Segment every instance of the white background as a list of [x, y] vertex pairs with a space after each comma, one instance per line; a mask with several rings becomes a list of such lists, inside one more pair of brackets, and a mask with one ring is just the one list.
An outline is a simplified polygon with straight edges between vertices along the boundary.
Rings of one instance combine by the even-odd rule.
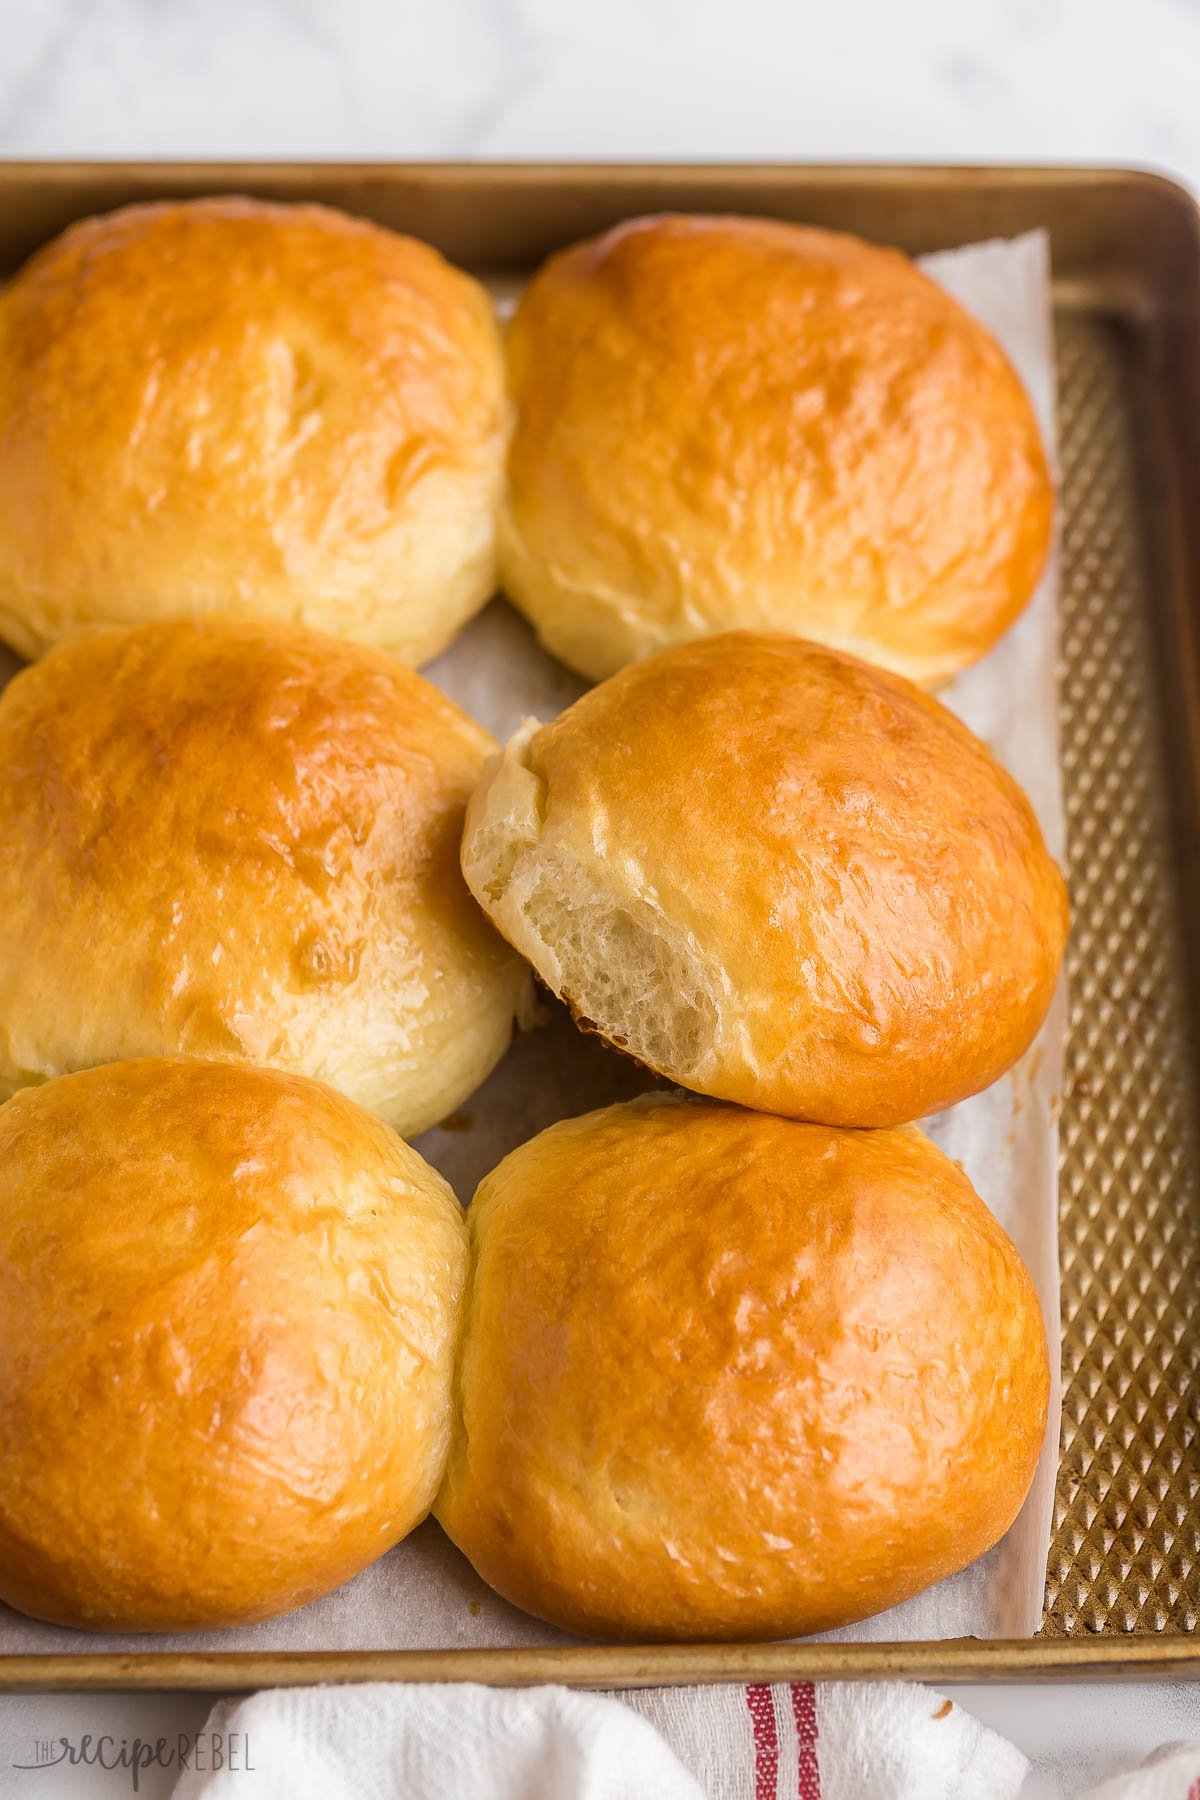
[[[0, 155], [529, 157], [790, 159], [1073, 160], [1160, 165], [1200, 187], [1200, 0], [650, 0], [95, 0], [0, 0]], [[1200, 1687], [954, 1689], [961, 1702], [1021, 1744], [1036, 1761], [1029, 1796], [1070, 1794], [1170, 1739], [1200, 1734]], [[35, 1738], [92, 1731], [146, 1738], [201, 1727], [207, 1700], [153, 1697], [0, 1700], [0, 1791], [44, 1799], [130, 1792], [127, 1775], [15, 1774], [12, 1764], [32, 1760]]]

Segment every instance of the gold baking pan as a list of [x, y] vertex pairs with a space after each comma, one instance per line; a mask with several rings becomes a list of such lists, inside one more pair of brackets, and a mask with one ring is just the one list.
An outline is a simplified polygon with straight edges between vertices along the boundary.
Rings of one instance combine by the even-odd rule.
[[633, 214], [661, 208], [758, 212], [846, 229], [918, 253], [1042, 227], [1050, 233], [1054, 267], [1063, 497], [1061, 730], [1074, 927], [1067, 958], [1071, 1013], [1062, 1109], [1061, 1222], [1065, 1395], [1054, 1529], [1041, 1634], [1030, 1641], [836, 1645], [600, 1647], [478, 1651], [86, 1655], [17, 1656], [0, 1658], [0, 1689], [252, 1688], [296, 1683], [390, 1679], [629, 1686], [677, 1682], [905, 1677], [957, 1680], [1200, 1676], [1200, 630], [1200, 216], [1186, 192], [1154, 174], [1078, 169], [209, 164], [0, 164], [0, 278], [73, 219], [134, 200], [227, 191], [329, 202], [418, 235], [495, 282], [516, 281], [555, 247]]

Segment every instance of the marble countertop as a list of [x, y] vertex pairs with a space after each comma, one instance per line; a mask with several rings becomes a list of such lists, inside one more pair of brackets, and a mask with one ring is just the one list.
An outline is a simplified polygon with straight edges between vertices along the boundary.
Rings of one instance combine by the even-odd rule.
[[839, 0], [823, 6], [795, 0], [443, 0], [438, 4], [372, 0], [3, 0], [0, 57], [0, 154], [682, 158], [1077, 160], [1165, 165], [1200, 185], [1200, 0]]
[[[1161, 166], [1200, 189], [1200, 0], [839, 0], [825, 6], [770, 0], [335, 0], [0, 0], [0, 156], [321, 157], [1077, 161]], [[1200, 1688], [958, 1689], [957, 1697], [1036, 1758], [1029, 1797], [1065, 1794], [1140, 1757], [1165, 1739], [1200, 1734]], [[59, 1770], [16, 1774], [36, 1738], [93, 1731], [146, 1736], [199, 1729], [208, 1702], [192, 1697], [0, 1700], [0, 1795], [71, 1796], [129, 1793], [128, 1774]]]

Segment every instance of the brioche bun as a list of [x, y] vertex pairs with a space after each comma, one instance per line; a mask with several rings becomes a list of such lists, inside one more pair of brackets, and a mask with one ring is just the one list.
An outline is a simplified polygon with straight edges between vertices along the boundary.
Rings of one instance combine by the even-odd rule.
[[583, 1023], [669, 1080], [719, 1098], [794, 1117], [847, 1126], [888, 1126], [928, 1115], [989, 1085], [1028, 1048], [1050, 1004], [1067, 933], [1067, 893], [1024, 794], [956, 717], [911, 684], [836, 652], [789, 638], [732, 633], [666, 652], [625, 669], [542, 727], [531, 721], [490, 765], [467, 810], [462, 856], [466, 880], [490, 918]]
[[508, 421], [500, 340], [486, 293], [426, 245], [323, 207], [274, 205], [238, 198], [136, 206], [78, 223], [37, 254], [0, 296], [0, 636], [32, 658], [80, 624], [146, 622], [217, 612], [302, 621], [422, 662], [442, 648], [495, 590], [495, 519]]
[[791, 1637], [835, 1627], [885, 1609], [973, 1561], [1011, 1525], [1030, 1486], [1043, 1440], [1049, 1385], [1046, 1337], [1036, 1295], [1016, 1251], [958, 1169], [915, 1129], [850, 1133], [704, 1103], [649, 1097], [556, 1125], [505, 1159], [481, 1185], [468, 1215], [475, 1259], [458, 1372], [459, 1419], [435, 1515], [481, 1576], [508, 1600], [555, 1625], [589, 1635], [639, 1640]]
[[326, 1080], [409, 1136], [447, 1115], [475, 1089], [504, 1052], [529, 982], [524, 968], [484, 919], [461, 879], [458, 856], [464, 808], [493, 740], [422, 678], [385, 655], [291, 625], [211, 620], [83, 632], [17, 676], [0, 698], [0, 1091], [122, 1057], [176, 1053], [266, 1064]]
[[450, 1426], [453, 1353], [466, 1274], [466, 1232], [457, 1202], [442, 1178], [381, 1124], [326, 1087], [270, 1071], [182, 1060], [142, 1059], [76, 1074], [19, 1094], [0, 1109], [0, 1599], [24, 1613], [60, 1624], [107, 1630], [193, 1629], [250, 1622], [293, 1609], [341, 1584], [391, 1547], [427, 1512], [442, 1473]]
[[741, 627], [787, 632], [842, 648], [930, 685], [982, 656], [1031, 599], [1051, 541], [1052, 485], [1035, 417], [1018, 378], [988, 331], [903, 256], [842, 234], [749, 218], [672, 216], [636, 219], [552, 257], [525, 290], [508, 334], [509, 383], [517, 414], [500, 536], [501, 584], [555, 656], [594, 680], [666, 646]]

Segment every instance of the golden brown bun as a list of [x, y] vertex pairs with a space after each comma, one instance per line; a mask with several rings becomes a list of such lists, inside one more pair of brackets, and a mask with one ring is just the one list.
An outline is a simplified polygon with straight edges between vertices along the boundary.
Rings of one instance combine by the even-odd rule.
[[856, 1134], [703, 1103], [649, 1097], [556, 1125], [506, 1158], [481, 1185], [468, 1215], [474, 1264], [458, 1372], [459, 1419], [435, 1515], [486, 1581], [524, 1610], [582, 1634], [635, 1639], [789, 1637], [832, 1628], [887, 1608], [973, 1561], [1011, 1525], [1030, 1485], [1044, 1436], [1049, 1380], [1045, 1332], [1034, 1288], [1013, 1246], [956, 1166], [914, 1129]]
[[386, 1551], [426, 1513], [441, 1477], [449, 1435], [454, 1347], [466, 1274], [466, 1235], [459, 1206], [442, 1178], [382, 1125], [327, 1088], [272, 1071], [147, 1058], [74, 1075], [15, 1096], [0, 1113], [0, 1599], [35, 1617], [94, 1629], [151, 1630], [221, 1626], [276, 1616], [335, 1588]]
[[422, 678], [384, 655], [293, 626], [212, 620], [82, 633], [16, 677], [0, 700], [0, 1093], [59, 1073], [136, 1055], [177, 1053], [267, 1064], [326, 1080], [410, 1136], [452, 1111], [484, 1078], [506, 1049], [529, 976], [476, 908], [457, 866], [464, 808], [493, 740]]
[[1067, 930], [1067, 894], [1025, 796], [979, 741], [939, 703], [901, 679], [801, 640], [741, 633], [705, 640], [628, 667], [541, 729], [532, 720], [491, 764], [468, 807], [462, 866], [488, 916], [580, 1018], [659, 1073], [701, 1092], [781, 1114], [841, 1125], [890, 1125], [928, 1115], [989, 1085], [1027, 1049], [1051, 1001]]
[[985, 653], [1031, 598], [1049, 547], [1052, 486], [1034, 415], [1018, 379], [991, 335], [902, 255], [835, 233], [745, 218], [665, 217], [635, 220], [550, 258], [524, 294], [508, 336], [509, 382], [517, 413], [501, 532], [501, 583], [555, 655], [595, 680], [661, 647], [740, 627], [783, 631], [834, 645], [927, 684], [942, 680]]
[[484, 290], [425, 245], [323, 207], [270, 205], [246, 199], [137, 206], [77, 224], [33, 258], [0, 299], [0, 636], [31, 657], [82, 623], [142, 622], [214, 612], [300, 620], [386, 649], [415, 664], [439, 651], [495, 589], [494, 533], [507, 423], [501, 344]]

